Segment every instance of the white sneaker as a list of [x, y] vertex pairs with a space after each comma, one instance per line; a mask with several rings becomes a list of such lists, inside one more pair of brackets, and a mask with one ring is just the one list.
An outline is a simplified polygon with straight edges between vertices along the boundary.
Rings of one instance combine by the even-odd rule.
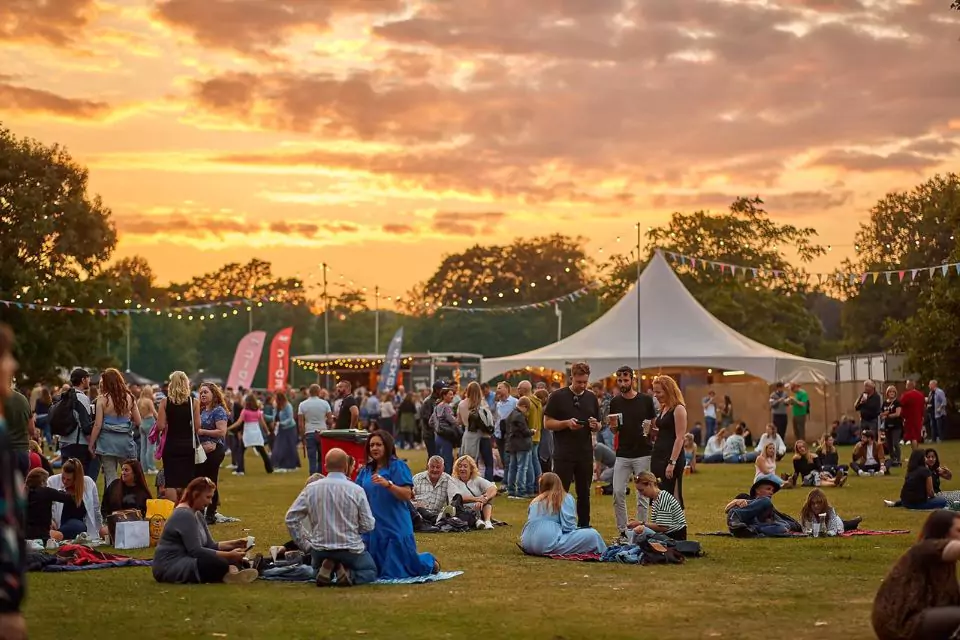
[[279, 552], [285, 549], [284, 547], [280, 546], [271, 546], [269, 549], [269, 554], [275, 563], [276, 563]]
[[237, 468], [236, 465], [233, 464], [229, 464], [224, 467], [224, 468], [228, 470], [234, 470]]
[[488, 530], [492, 530], [494, 529], [494, 525], [489, 520], [484, 522], [484, 529]]
[[895, 507], [896, 505], [897, 504], [893, 501], [884, 499], [883, 501], [886, 507]]
[[482, 520], [478, 519], [475, 524], [476, 529], [480, 530], [486, 528], [486, 523]]
[[51, 538], [47, 540], [46, 546], [46, 550], [55, 550], [59, 548], [59, 543]]
[[25, 541], [26, 545], [27, 551], [34, 552], [42, 552], [44, 549], [44, 545], [43, 541], [39, 539]]
[[861, 470], [858, 471], [858, 475], [861, 477], [865, 477], [868, 475], [867, 472], [861, 469]]
[[246, 474], [243, 472], [238, 471], [234, 471], [233, 470], [232, 475], [237, 476], [243, 476]]
[[223, 577], [223, 582], [227, 584], [249, 584], [258, 579], [259, 575], [256, 569], [249, 568], [234, 572], [229, 572]]

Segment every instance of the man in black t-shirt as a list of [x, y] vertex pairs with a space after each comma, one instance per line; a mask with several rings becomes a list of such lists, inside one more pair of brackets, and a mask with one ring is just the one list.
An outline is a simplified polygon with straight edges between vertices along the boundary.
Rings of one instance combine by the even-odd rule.
[[336, 428], [341, 430], [352, 429], [356, 429], [359, 418], [359, 409], [355, 398], [352, 393], [352, 386], [350, 382], [345, 380], [340, 380], [337, 385], [337, 392], [341, 400], [339, 411], [336, 423]]
[[[650, 471], [652, 447], [648, 437], [650, 422], [645, 433], [644, 421], [652, 421], [655, 417], [653, 398], [647, 394], [639, 393], [634, 387], [634, 373], [630, 366], [621, 366], [616, 373], [620, 394], [612, 399], [608, 418], [610, 429], [618, 435], [613, 480], [614, 511], [618, 531], [625, 541], [628, 521], [625, 500], [625, 492], [630, 479], [643, 471]], [[637, 521], [646, 522], [648, 500], [637, 491]]]
[[554, 472], [560, 477], [565, 491], [569, 491], [571, 483], [575, 483], [577, 503], [578, 526], [582, 528], [590, 527], [590, 494], [593, 472], [593, 443], [592, 434], [600, 430], [600, 407], [596, 396], [588, 389], [590, 370], [586, 363], [575, 363], [572, 368], [572, 378], [570, 386], [557, 390], [550, 395], [544, 410], [544, 427], [554, 434]]

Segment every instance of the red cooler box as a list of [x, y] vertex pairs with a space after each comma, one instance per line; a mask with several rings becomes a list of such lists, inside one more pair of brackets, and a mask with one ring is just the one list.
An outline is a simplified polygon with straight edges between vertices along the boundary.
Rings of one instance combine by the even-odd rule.
[[366, 462], [366, 444], [369, 433], [361, 430], [328, 430], [320, 433], [322, 473], [327, 474], [325, 460], [327, 452], [334, 448], [340, 448], [355, 459], [356, 463], [352, 479], [355, 479], [360, 469]]

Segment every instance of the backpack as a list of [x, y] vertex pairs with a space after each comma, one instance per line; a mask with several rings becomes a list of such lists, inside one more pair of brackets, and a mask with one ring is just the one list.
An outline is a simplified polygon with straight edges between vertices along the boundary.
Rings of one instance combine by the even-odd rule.
[[79, 427], [84, 435], [92, 434], [92, 422], [87, 414], [85, 421], [86, 408], [78, 401], [76, 389], [71, 388], [64, 393], [58, 401], [51, 406], [48, 413], [48, 422], [52, 434], [62, 437], [67, 436]]
[[480, 423], [478, 426], [481, 432], [488, 435], [492, 435], [495, 431], [495, 427], [496, 425], [494, 417], [490, 409], [485, 406], [481, 406], [476, 410], [480, 419]]

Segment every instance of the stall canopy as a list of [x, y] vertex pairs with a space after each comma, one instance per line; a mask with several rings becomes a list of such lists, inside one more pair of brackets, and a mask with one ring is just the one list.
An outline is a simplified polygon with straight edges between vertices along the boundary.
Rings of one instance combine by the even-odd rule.
[[[689, 293], [661, 253], [656, 252], [637, 282], [621, 300], [599, 319], [563, 340], [525, 353], [499, 358], [485, 359], [482, 363], [482, 378], [487, 381], [500, 374], [529, 366], [563, 371], [571, 363], [581, 361], [588, 363], [595, 376], [610, 375], [622, 364], [641, 370], [674, 367], [710, 368], [742, 372], [771, 382], [781, 380], [801, 367], [807, 367], [832, 382], [836, 379], [836, 363], [800, 357], [771, 348], [743, 336], [724, 324], [712, 315]], [[641, 351], [638, 355], [638, 321]]]

